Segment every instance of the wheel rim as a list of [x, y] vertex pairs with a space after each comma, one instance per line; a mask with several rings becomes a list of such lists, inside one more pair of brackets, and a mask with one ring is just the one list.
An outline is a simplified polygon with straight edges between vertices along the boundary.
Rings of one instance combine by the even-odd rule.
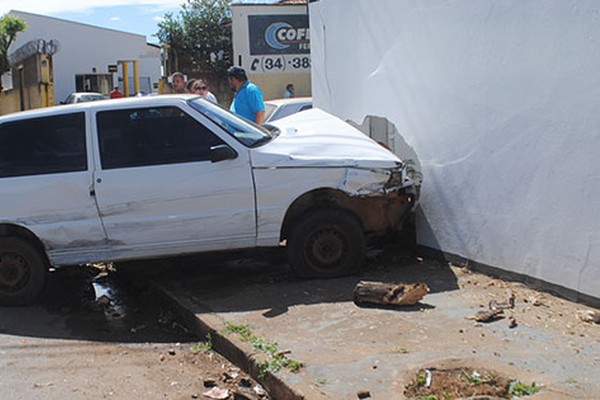
[[0, 254], [0, 289], [4, 292], [17, 292], [27, 285], [30, 275], [30, 269], [28, 263], [21, 255], [13, 253]]
[[308, 260], [315, 266], [321, 269], [331, 269], [340, 265], [346, 250], [346, 242], [343, 233], [338, 229], [334, 227], [328, 227], [316, 230], [308, 237], [305, 248], [305, 254]]

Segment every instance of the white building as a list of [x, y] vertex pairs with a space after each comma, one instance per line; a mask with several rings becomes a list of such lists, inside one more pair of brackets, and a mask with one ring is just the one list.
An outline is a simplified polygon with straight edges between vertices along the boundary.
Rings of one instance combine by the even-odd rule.
[[[17, 35], [16, 40], [10, 47], [9, 55], [33, 39], [58, 42], [58, 50], [53, 57], [54, 89], [55, 102], [58, 103], [66, 98], [70, 93], [78, 91], [98, 91], [106, 94], [118, 83], [123, 90], [121, 62], [127, 63], [130, 93], [134, 94], [133, 78], [134, 74], [132, 62], [138, 61], [140, 90], [149, 93], [156, 90], [161, 73], [160, 47], [147, 43], [145, 36], [39, 15], [18, 11], [10, 11], [11, 14], [27, 22], [27, 29]], [[116, 67], [118, 72], [113, 72]]]
[[450, 1], [344, 0], [320, 0], [309, 4], [311, 38], [313, 95], [315, 105], [360, 125], [367, 114], [389, 119], [421, 158], [423, 177], [421, 211], [417, 218], [418, 242], [424, 246], [496, 268], [522, 274], [582, 294], [600, 298], [600, 114], [600, 2], [592, 0], [572, 2], [561, 0], [454, 0]]

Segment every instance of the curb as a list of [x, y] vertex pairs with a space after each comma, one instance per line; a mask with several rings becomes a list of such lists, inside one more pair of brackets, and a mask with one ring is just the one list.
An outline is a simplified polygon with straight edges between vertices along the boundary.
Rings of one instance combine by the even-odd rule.
[[280, 399], [291, 400], [306, 400], [305, 395], [290, 387], [279, 376], [267, 371], [264, 377], [259, 377], [259, 358], [253, 347], [239, 339], [235, 335], [229, 336], [223, 333], [227, 324], [219, 317], [213, 314], [210, 310], [203, 309], [201, 318], [191, 309], [198, 308], [198, 304], [193, 304], [172, 294], [170, 290], [159, 283], [150, 281], [149, 285], [150, 289], [166, 302], [173, 310], [176, 315], [181, 318], [186, 327], [200, 338], [204, 338], [210, 335], [212, 348], [261, 384], [268, 392], [272, 400]]

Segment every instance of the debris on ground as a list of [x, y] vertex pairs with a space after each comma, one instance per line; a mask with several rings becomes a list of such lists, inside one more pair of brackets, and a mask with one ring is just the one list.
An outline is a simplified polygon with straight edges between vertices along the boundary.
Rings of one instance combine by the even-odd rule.
[[529, 384], [502, 376], [493, 370], [481, 370], [477, 371], [471, 368], [459, 367], [460, 368], [440, 369], [436, 368], [422, 369], [417, 372], [415, 377], [410, 384], [406, 386], [404, 394], [409, 399], [420, 399], [429, 398], [433, 399], [460, 398], [478, 399], [503, 398], [514, 398], [513, 396], [533, 395], [541, 389], [535, 383]]
[[591, 323], [600, 324], [600, 313], [599, 311], [591, 310], [581, 310], [576, 313], [581, 321]]
[[481, 310], [477, 312], [474, 316], [467, 317], [466, 319], [474, 320], [478, 322], [492, 322], [502, 318], [504, 319], [503, 310], [491, 309], [493, 310]]
[[359, 390], [357, 393], [357, 397], [360, 399], [367, 399], [371, 397], [371, 395], [369, 391], [367, 390]]
[[220, 388], [216, 386], [203, 393], [203, 397], [204, 396], [208, 398], [220, 400], [228, 399], [230, 394], [228, 389], [220, 389]]
[[389, 283], [369, 281], [360, 281], [356, 286], [354, 290], [354, 303], [359, 304], [370, 303], [374, 304], [391, 305], [413, 305], [419, 302], [429, 291], [429, 287], [424, 283], [416, 283], [412, 284], [402, 283]]
[[513, 290], [508, 289], [506, 293], [506, 300], [503, 302], [498, 302], [497, 300], [493, 299], [490, 301], [488, 305], [490, 310], [502, 310], [513, 309], [515, 305], [515, 297], [512, 291]]

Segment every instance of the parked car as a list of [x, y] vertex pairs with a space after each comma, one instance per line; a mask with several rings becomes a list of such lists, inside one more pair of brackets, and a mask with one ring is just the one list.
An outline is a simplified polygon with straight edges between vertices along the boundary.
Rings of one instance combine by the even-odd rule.
[[85, 102], [101, 100], [107, 99], [107, 97], [101, 93], [93, 92], [74, 92], [69, 95], [61, 104], [71, 104]]
[[417, 189], [399, 158], [342, 120], [316, 109], [264, 126], [255, 125], [195, 95], [162, 95], [84, 103], [27, 111], [0, 117], [0, 304], [28, 304], [41, 292], [48, 267], [158, 257], [209, 251], [285, 245], [292, 268], [301, 277], [333, 277], [356, 273], [364, 257], [366, 233], [400, 228], [417, 200]]
[[301, 111], [307, 110], [312, 108], [312, 97], [299, 97], [297, 98], [274, 99], [276, 100], [265, 101], [265, 123], [269, 123]]

